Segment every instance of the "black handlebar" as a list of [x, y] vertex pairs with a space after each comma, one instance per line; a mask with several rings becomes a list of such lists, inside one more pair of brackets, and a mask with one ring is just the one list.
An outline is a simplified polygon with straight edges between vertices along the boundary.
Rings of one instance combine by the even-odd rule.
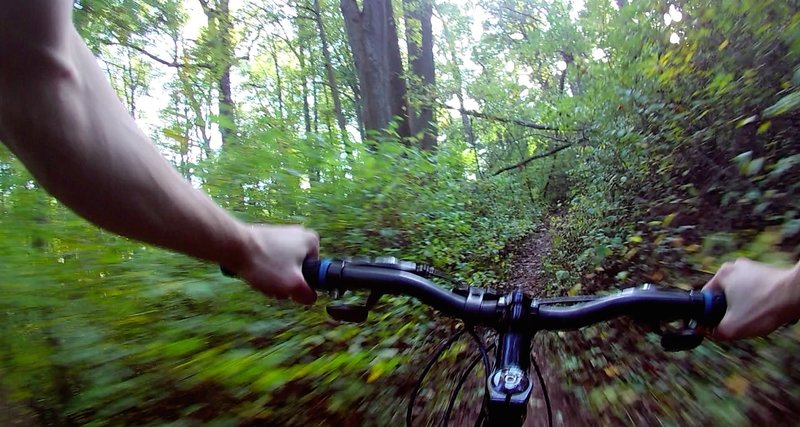
[[[509, 313], [505, 309], [509, 303], [505, 297], [493, 298], [483, 298], [483, 289], [471, 288], [465, 296], [445, 290], [423, 277], [431, 269], [411, 263], [385, 259], [373, 262], [320, 259], [304, 261], [303, 274], [308, 284], [316, 290], [337, 293], [355, 289], [369, 290], [379, 294], [390, 294], [411, 296], [448, 315], [476, 324], [496, 327], [510, 322]], [[727, 308], [724, 295], [720, 292], [687, 292], [636, 288], [588, 302], [565, 307], [552, 305], [564, 303], [564, 299], [530, 299], [529, 312], [523, 316], [526, 326], [538, 330], [567, 330], [579, 328], [621, 316], [626, 316], [653, 321], [692, 320], [705, 327], [714, 327], [720, 322]]]

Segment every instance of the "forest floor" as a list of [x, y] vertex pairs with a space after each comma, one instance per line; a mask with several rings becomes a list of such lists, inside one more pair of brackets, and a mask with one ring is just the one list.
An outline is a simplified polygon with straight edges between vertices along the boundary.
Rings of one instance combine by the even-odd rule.
[[39, 424], [31, 415], [27, 413], [21, 405], [10, 400], [7, 396], [3, 389], [0, 388], [0, 426], [6, 427], [25, 426], [34, 426]]

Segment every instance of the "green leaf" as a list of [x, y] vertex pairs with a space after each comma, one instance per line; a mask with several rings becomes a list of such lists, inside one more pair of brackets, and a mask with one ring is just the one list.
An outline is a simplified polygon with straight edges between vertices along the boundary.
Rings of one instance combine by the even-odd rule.
[[763, 158], [758, 158], [751, 161], [747, 166], [746, 175], [751, 176], [755, 175], [759, 173], [763, 167], [765, 159]]
[[752, 156], [752, 151], [748, 151], [740, 154], [733, 158], [733, 161], [738, 164], [743, 164], [750, 161], [750, 160]]
[[733, 162], [738, 165], [739, 171], [741, 175], [747, 175], [747, 174], [752, 156], [752, 151], [748, 151], [743, 153], [742, 153], [733, 158]]
[[793, 219], [783, 224], [781, 231], [783, 238], [790, 238], [799, 233], [800, 231], [800, 219]]
[[783, 97], [773, 105], [764, 110], [764, 115], [767, 117], [774, 117], [793, 111], [799, 107], [800, 107], [800, 89]]
[[789, 170], [796, 165], [800, 163], [800, 154], [796, 154], [791, 156], [785, 157], [779, 160], [772, 171], [769, 173], [770, 177], [777, 177]]
[[743, 127], [749, 124], [756, 122], [758, 118], [755, 114], [751, 116], [747, 117], [738, 121], [736, 127], [739, 128]]

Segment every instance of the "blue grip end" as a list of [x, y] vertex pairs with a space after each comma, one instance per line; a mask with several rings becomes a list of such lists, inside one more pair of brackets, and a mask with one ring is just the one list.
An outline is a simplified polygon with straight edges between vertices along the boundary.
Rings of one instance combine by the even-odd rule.
[[331, 263], [330, 259], [325, 258], [320, 261], [318, 279], [318, 287], [321, 289], [326, 289], [326, 284], [327, 272], [329, 267]]

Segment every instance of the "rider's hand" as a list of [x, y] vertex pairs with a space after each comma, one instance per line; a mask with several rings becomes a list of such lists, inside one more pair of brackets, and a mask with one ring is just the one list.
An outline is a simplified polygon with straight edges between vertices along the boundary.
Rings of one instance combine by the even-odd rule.
[[319, 256], [319, 238], [315, 232], [300, 226], [245, 225], [246, 244], [240, 260], [234, 265], [225, 266], [256, 289], [269, 296], [281, 299], [290, 298], [299, 303], [312, 305], [316, 299], [316, 293], [307, 284], [302, 275], [302, 264], [305, 258]]
[[725, 263], [705, 286], [704, 290], [724, 290], [727, 303], [727, 311], [712, 337], [719, 339], [737, 339], [767, 335], [779, 327], [800, 317], [800, 264], [788, 269], [771, 266], [744, 258], [741, 258], [732, 263]]

